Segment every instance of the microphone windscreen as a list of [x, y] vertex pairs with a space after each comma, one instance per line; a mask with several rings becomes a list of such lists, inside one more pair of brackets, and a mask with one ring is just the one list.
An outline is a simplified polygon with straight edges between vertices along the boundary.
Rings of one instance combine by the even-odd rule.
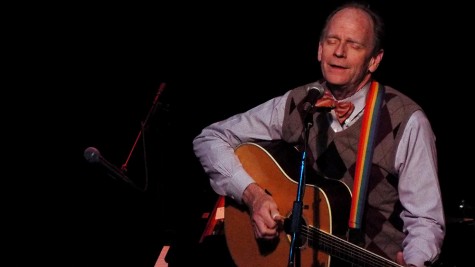
[[93, 147], [87, 147], [84, 152], [84, 156], [87, 161], [91, 163], [98, 163], [100, 160], [100, 154], [99, 150]]

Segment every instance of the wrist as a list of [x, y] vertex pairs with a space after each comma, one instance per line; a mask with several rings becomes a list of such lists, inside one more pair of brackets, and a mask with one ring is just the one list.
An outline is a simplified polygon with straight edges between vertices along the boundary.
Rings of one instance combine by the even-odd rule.
[[263, 194], [266, 194], [264, 190], [259, 186], [255, 183], [250, 183], [246, 188], [243, 193], [242, 198], [243, 203], [247, 205], [248, 207], [252, 207], [253, 203]]

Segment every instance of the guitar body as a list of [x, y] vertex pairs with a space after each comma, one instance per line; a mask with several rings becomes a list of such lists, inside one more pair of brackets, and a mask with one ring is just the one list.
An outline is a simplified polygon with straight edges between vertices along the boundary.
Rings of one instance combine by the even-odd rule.
[[[298, 187], [298, 173], [300, 168], [298, 164], [300, 160], [299, 153], [295, 150], [279, 147], [279, 152], [286, 151], [286, 154], [279, 153], [279, 159], [273, 151], [255, 143], [247, 143], [238, 147], [235, 151], [245, 169], [261, 187], [268, 191], [275, 200], [282, 215], [290, 219]], [[246, 206], [237, 204], [230, 199], [225, 206], [224, 232], [228, 248], [233, 259], [237, 266], [288, 266], [291, 236], [283, 231], [277, 239], [270, 241], [255, 239], [250, 217]], [[318, 185], [305, 185], [303, 197], [302, 224], [317, 228], [333, 236], [345, 236], [351, 200], [351, 193], [346, 185], [336, 180], [321, 178]], [[316, 266], [329, 267], [333, 260], [329, 254], [318, 249], [310, 242], [312, 237], [298, 243], [299, 249], [295, 251], [297, 264], [300, 258], [300, 266]], [[288, 167], [285, 171], [283, 167]]]

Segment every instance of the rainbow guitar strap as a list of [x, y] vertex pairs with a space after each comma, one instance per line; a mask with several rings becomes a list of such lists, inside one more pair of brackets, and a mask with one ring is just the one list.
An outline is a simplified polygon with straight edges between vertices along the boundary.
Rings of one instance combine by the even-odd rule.
[[373, 152], [374, 140], [376, 135], [380, 113], [384, 95], [384, 86], [374, 80], [372, 82], [367, 96], [365, 110], [363, 116], [362, 126], [360, 136], [357, 155], [354, 182], [352, 192], [352, 200], [350, 212], [349, 222], [350, 231], [353, 229], [360, 229], [362, 224], [363, 213], [366, 200], [368, 180], [370, 175]]

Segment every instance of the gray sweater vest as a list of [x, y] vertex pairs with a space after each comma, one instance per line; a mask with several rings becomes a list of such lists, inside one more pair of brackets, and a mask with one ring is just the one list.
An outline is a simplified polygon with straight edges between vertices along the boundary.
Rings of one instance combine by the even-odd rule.
[[[405, 235], [402, 231], [402, 221], [399, 216], [402, 207], [399, 201], [397, 188], [398, 182], [398, 175], [394, 167], [394, 162], [396, 151], [405, 127], [409, 118], [414, 111], [421, 109], [414, 101], [393, 88], [385, 86], [385, 93], [377, 129], [370, 175], [367, 189], [368, 195], [365, 204], [362, 230], [365, 234], [365, 242], [364, 247], [368, 250], [385, 257], [394, 260], [397, 251], [401, 251], [401, 245]], [[308, 143], [310, 151], [308, 155], [309, 163], [318, 174], [329, 179], [336, 179], [345, 183], [351, 191], [353, 185], [358, 145], [363, 116], [346, 130], [336, 133], [332, 129], [323, 111], [316, 111], [312, 118], [314, 123], [309, 133]], [[284, 141], [297, 146], [302, 146], [305, 114], [303, 110], [303, 101], [307, 93], [308, 84], [292, 90], [286, 104], [286, 113], [284, 119], [283, 129]], [[310, 184], [318, 184], [318, 181], [306, 180]]]

